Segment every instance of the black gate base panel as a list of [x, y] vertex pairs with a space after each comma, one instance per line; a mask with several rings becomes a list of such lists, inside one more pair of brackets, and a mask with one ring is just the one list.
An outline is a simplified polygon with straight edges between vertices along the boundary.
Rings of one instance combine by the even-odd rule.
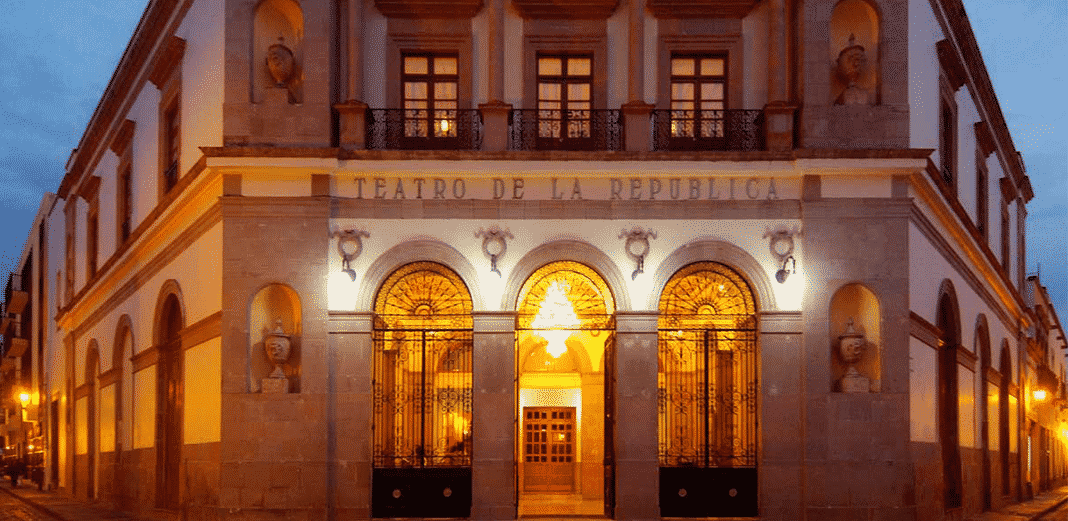
[[660, 467], [660, 511], [662, 517], [758, 517], [758, 485], [756, 468], [708, 468], [686, 467]]
[[372, 471], [372, 518], [470, 518], [472, 498], [472, 472], [470, 466], [460, 468], [377, 468]]

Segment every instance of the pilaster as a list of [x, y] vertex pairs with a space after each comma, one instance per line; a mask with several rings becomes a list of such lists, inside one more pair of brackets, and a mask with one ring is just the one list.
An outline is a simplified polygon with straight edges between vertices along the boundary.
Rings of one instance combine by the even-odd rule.
[[472, 431], [474, 454], [472, 474], [472, 501], [471, 520], [515, 519], [515, 450], [515, 312], [474, 312], [473, 317], [474, 326], [473, 395], [474, 405], [472, 423], [475, 427]]

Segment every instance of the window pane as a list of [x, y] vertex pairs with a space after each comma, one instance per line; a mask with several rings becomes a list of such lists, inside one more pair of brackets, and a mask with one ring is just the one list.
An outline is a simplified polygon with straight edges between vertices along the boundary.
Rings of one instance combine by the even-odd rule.
[[689, 58], [675, 58], [671, 60], [672, 68], [671, 75], [676, 75], [693, 76], [695, 73], [695, 63], [693, 59]]
[[567, 72], [569, 76], [587, 76], [591, 74], [591, 60], [588, 58], [570, 58], [568, 61], [568, 68]]
[[694, 85], [690, 83], [674, 83], [671, 85], [672, 91], [672, 100], [694, 100]]
[[406, 99], [416, 99], [423, 100], [427, 99], [427, 84], [422, 82], [406, 82], [404, 85]]
[[428, 74], [428, 57], [414, 57], [410, 56], [404, 58], [404, 68], [406, 74]]
[[434, 74], [453, 75], [457, 74], [457, 57], [434, 57]]
[[721, 83], [703, 83], [701, 86], [701, 98], [704, 100], [722, 100], [724, 96], [724, 85]]
[[707, 58], [701, 60], [701, 75], [709, 75], [722, 76], [724, 73], [724, 60], [721, 58]]
[[457, 87], [456, 83], [448, 82], [443, 83], [435, 83], [434, 87], [434, 96], [435, 100], [455, 100], [457, 97]]
[[538, 61], [538, 75], [562, 75], [562, 60], [559, 58], [540, 58]]
[[539, 85], [539, 100], [561, 100], [561, 85], [557, 84], [543, 83]]
[[588, 101], [590, 98], [590, 85], [586, 83], [581, 83], [579, 84], [574, 84], [568, 85], [568, 99], [572, 101]]

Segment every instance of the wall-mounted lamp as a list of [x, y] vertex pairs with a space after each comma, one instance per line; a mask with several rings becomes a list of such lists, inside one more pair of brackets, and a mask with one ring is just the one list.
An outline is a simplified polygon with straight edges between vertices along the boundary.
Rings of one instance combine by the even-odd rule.
[[30, 400], [30, 396], [29, 393], [23, 392], [19, 394], [19, 399], [23, 407], [29, 406], [28, 405]]
[[338, 230], [331, 232], [330, 237], [339, 237], [338, 246], [338, 251], [342, 258], [342, 272], [348, 274], [354, 282], [356, 279], [356, 273], [350, 266], [351, 261], [358, 257], [362, 251], [362, 244], [361, 237], [365, 238], [369, 238], [370, 234], [363, 230]]
[[[796, 273], [796, 261], [792, 255], [786, 258], [783, 262], [782, 269], [778, 270], [775, 276], [777, 281], [784, 284], [788, 277], [792, 273]], [[787, 265], [789, 262], [791, 265], [791, 269], [787, 271]]]
[[1048, 394], [1046, 390], [1042, 389], [1035, 389], [1032, 394], [1034, 400], [1038, 402], [1043, 402], [1047, 400]]

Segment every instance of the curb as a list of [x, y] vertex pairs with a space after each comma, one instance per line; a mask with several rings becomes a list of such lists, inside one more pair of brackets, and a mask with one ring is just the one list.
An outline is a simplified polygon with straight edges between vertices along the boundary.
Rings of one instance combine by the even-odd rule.
[[68, 520], [49, 508], [46, 507], [34, 501], [28, 499], [20, 495], [5, 487], [0, 487], [3, 492], [15, 498], [29, 506], [47, 515], [48, 516], [60, 521], [68, 521]]
[[1040, 518], [1048, 514], [1068, 502], [1068, 496], [1065, 496], [1055, 503], [1046, 508], [1040, 512], [1029, 518], [1029, 521], [1036, 521]]

